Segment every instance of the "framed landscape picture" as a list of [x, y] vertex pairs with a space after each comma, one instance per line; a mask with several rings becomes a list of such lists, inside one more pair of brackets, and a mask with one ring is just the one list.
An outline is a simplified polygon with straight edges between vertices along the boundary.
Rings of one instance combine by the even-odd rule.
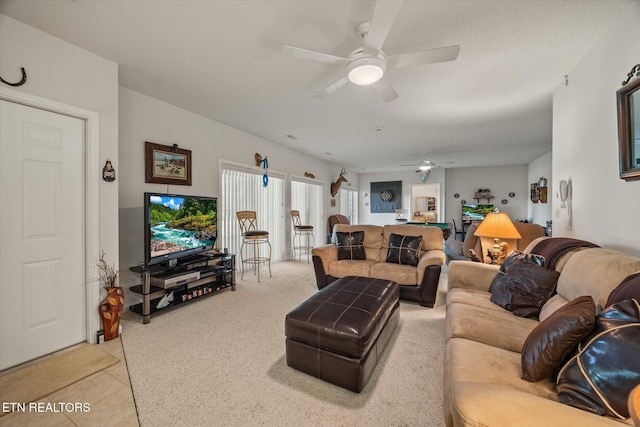
[[178, 185], [191, 185], [191, 151], [178, 148], [177, 145], [171, 146], [166, 146], [146, 141], [145, 146], [145, 182]]

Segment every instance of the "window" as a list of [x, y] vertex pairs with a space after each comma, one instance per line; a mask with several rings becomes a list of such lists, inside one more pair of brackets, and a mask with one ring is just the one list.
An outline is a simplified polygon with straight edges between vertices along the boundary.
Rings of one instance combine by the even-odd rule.
[[263, 173], [250, 167], [222, 162], [221, 167], [221, 198], [218, 210], [219, 214], [218, 223], [220, 234], [221, 246], [228, 248], [229, 252], [238, 254], [242, 243], [242, 238], [236, 215], [237, 211], [247, 210], [256, 212], [258, 229], [268, 231], [272, 249], [271, 262], [283, 261], [288, 245], [286, 237], [284, 209], [285, 175], [269, 171], [269, 178], [267, 187], [263, 187]]
[[348, 187], [346, 188], [341, 188], [339, 192], [340, 214], [347, 216], [349, 218], [350, 224], [358, 224], [358, 193], [357, 189]]
[[301, 178], [292, 177], [291, 182], [291, 209], [300, 211], [300, 218], [302, 223], [306, 225], [312, 225], [314, 228], [314, 235], [316, 246], [325, 242], [323, 237], [326, 227], [324, 209], [324, 183], [320, 182], [307, 181]]

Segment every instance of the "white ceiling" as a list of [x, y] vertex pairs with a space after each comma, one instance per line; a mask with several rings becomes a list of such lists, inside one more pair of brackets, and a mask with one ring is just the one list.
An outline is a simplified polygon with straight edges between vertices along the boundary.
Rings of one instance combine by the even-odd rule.
[[0, 12], [118, 63], [120, 84], [134, 90], [359, 173], [413, 169], [400, 164], [417, 164], [425, 155], [434, 162], [454, 162], [446, 167], [484, 166], [528, 163], [551, 150], [552, 92], [633, 0], [469, 1], [405, 0], [383, 48], [387, 56], [451, 45], [461, 45], [460, 54], [456, 61], [390, 70], [386, 76], [400, 97], [387, 104], [370, 88], [348, 84], [324, 99], [312, 99], [312, 95], [343, 75], [342, 67], [293, 58], [282, 53], [285, 44], [345, 57], [363, 42], [355, 30], [360, 23], [369, 21], [375, 2], [359, 0], [118, 1], [106, 0], [1, 0]]

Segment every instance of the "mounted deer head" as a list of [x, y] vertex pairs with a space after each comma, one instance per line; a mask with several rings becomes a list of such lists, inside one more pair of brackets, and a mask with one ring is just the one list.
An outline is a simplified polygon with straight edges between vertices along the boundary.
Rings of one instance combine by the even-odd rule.
[[344, 176], [347, 174], [346, 169], [342, 168], [339, 176], [337, 180], [331, 184], [330, 189], [332, 198], [333, 197], [335, 197], [341, 186], [342, 182], [348, 182]]

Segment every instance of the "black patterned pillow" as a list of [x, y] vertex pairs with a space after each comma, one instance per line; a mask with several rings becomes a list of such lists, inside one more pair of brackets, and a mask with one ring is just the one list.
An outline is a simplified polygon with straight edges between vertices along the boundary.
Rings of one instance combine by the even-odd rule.
[[354, 232], [336, 232], [337, 245], [338, 251], [338, 260], [366, 260], [366, 255], [363, 242], [364, 238], [364, 231], [356, 231]]
[[391, 234], [389, 238], [389, 247], [387, 255], [386, 262], [407, 265], [417, 266], [420, 258], [420, 251], [422, 240], [422, 236], [408, 236], [393, 234]]

